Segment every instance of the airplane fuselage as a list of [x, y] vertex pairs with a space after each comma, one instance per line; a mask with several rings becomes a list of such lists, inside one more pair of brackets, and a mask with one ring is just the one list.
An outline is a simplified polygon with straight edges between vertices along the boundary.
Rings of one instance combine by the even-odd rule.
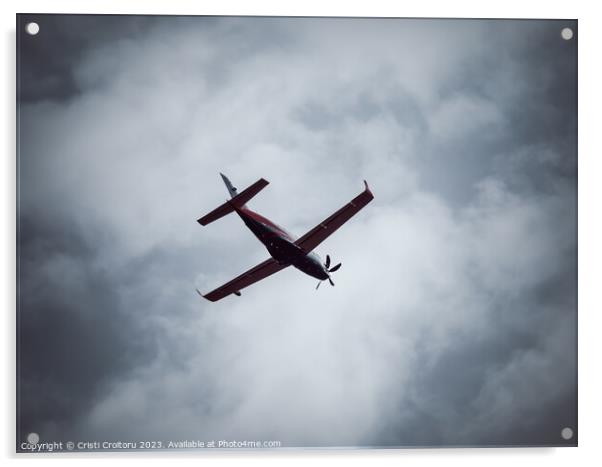
[[295, 239], [292, 235], [268, 219], [253, 211], [245, 207], [235, 208], [235, 210], [247, 226], [253, 233], [264, 245], [272, 257], [279, 263], [283, 265], [291, 265], [303, 272], [311, 276], [320, 280], [325, 280], [329, 278], [329, 275], [319, 256], [315, 252], [306, 253], [294, 243]]

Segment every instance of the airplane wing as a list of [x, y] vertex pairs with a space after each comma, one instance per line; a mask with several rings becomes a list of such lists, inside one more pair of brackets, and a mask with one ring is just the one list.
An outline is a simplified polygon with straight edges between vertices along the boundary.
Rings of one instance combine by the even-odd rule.
[[201, 294], [197, 289], [198, 294], [213, 302], [217, 301], [233, 293], [240, 296], [240, 290], [253, 284], [287, 267], [287, 265], [281, 265], [276, 261], [271, 258], [245, 272], [239, 276], [205, 295]]
[[296, 239], [295, 244], [307, 253], [309, 253], [358, 212], [374, 198], [373, 194], [370, 190], [366, 181], [364, 181], [365, 186], [365, 190], [351, 201], [297, 240]]

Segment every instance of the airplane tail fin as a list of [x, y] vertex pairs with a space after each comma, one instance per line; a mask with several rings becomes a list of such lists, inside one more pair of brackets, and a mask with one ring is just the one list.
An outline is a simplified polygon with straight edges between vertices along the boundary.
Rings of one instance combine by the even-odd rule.
[[228, 190], [228, 191], [232, 198], [234, 198], [237, 194], [237, 190], [232, 184], [230, 181], [224, 174], [220, 173], [220, 175], [224, 182]]
[[237, 208], [243, 207], [248, 201], [269, 184], [269, 182], [262, 178], [238, 194], [236, 188], [231, 183], [227, 177], [220, 173], [224, 181], [232, 198], [209, 213], [197, 220], [198, 223], [204, 226], [232, 212]]

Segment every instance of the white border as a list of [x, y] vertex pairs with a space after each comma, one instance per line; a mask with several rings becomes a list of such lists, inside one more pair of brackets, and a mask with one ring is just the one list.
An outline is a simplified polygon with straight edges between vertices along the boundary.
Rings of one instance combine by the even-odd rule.
[[[553, 466], [592, 464], [601, 457], [597, 446], [600, 433], [600, 399], [602, 392], [600, 381], [600, 317], [602, 310], [599, 299], [602, 231], [600, 222], [602, 173], [600, 161], [602, 157], [599, 141], [601, 114], [600, 84], [602, 80], [599, 62], [602, 28], [595, 2], [563, 1], [517, 1], [491, 2], [456, 0], [448, 1], [387, 2], [379, 0], [342, 2], [313, 0], [283, 2], [259, 0], [219, 1], [146, 0], [140, 3], [132, 0], [110, 1], [23, 1], [2, 2], [3, 49], [4, 56], [1, 76], [4, 101], [2, 135], [5, 148], [1, 172], [2, 200], [0, 204], [2, 223], [0, 248], [1, 270], [0, 295], [3, 299], [3, 365], [1, 390], [4, 406], [0, 437], [3, 457], [11, 464], [17, 460], [26, 465], [40, 458], [53, 464], [61, 464], [66, 460], [95, 462], [140, 463], [158, 465], [173, 457], [188, 463], [217, 463], [229, 465], [242, 461], [255, 465], [290, 463], [297, 466], [312, 461], [357, 465], [367, 463], [397, 465], [409, 461], [419, 461], [428, 465], [444, 462], [448, 465], [506, 465], [510, 463]], [[14, 378], [15, 368], [15, 17], [16, 12], [152, 14], [227, 14], [262, 15], [452, 17], [543, 18], [577, 18], [579, 22], [579, 394], [579, 448], [536, 448], [474, 449], [314, 451], [309, 450], [254, 452], [185, 453], [61, 455], [18, 456], [14, 455], [15, 437]]]

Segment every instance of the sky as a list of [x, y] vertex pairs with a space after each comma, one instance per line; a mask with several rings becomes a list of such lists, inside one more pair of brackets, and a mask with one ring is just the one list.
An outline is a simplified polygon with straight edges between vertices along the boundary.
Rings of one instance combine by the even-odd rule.
[[[36, 431], [42, 440], [277, 440], [285, 447], [408, 446], [575, 445], [577, 438], [577, 156], [576, 21], [172, 17], [21, 15], [18, 20], [18, 438]], [[376, 198], [315, 251], [344, 266], [332, 276], [337, 286], [315, 288], [316, 280], [291, 267], [215, 304], [199, 298], [194, 288], [207, 292], [269, 257], [267, 251], [235, 215], [201, 228], [195, 221], [229, 197], [218, 173], [223, 171], [240, 190], [262, 177], [271, 182], [248, 206], [300, 236], [361, 192], [365, 178]], [[26, 36], [22, 26], [33, 19], [41, 25], [38, 36]], [[566, 42], [559, 31], [571, 26], [576, 37]], [[565, 441], [559, 433], [569, 426], [576, 436]]]

